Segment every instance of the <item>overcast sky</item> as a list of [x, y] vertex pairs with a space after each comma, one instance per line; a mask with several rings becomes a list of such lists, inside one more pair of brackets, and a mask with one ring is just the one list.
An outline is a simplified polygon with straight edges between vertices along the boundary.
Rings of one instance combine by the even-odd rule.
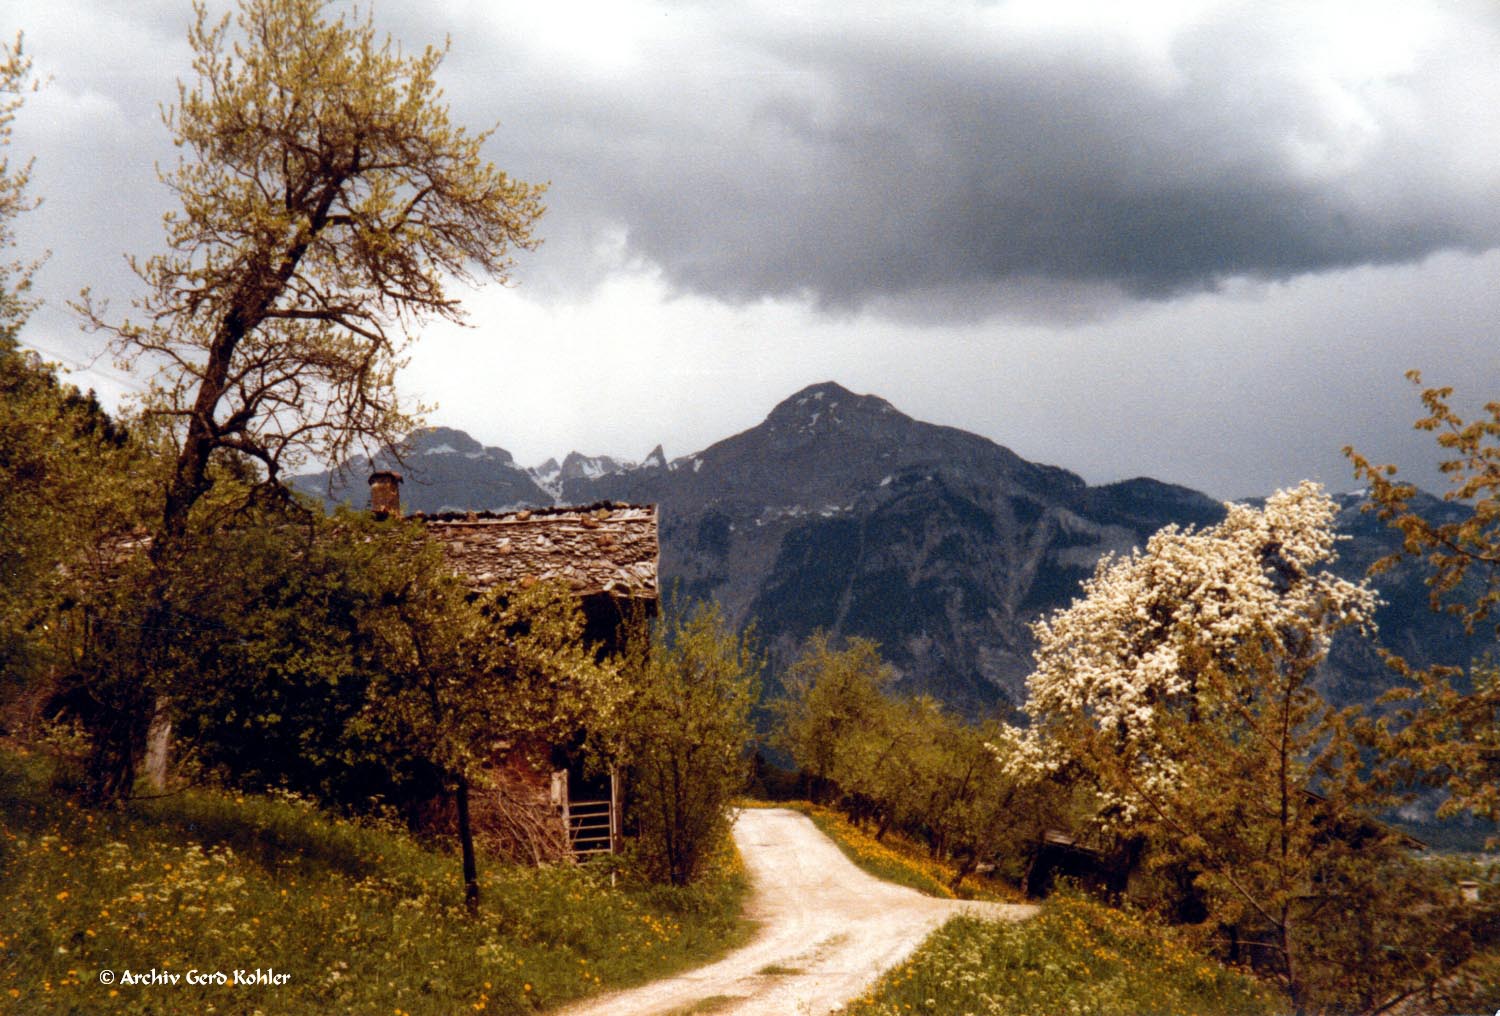
[[[575, 450], [639, 459], [658, 441], [675, 458], [758, 422], [779, 399], [823, 379], [885, 397], [909, 415], [982, 433], [1029, 458], [1073, 469], [1094, 483], [1146, 474], [1232, 498], [1315, 478], [1338, 491], [1355, 485], [1339, 448], [1351, 442], [1375, 458], [1430, 462], [1429, 441], [1410, 432], [1420, 407], [1404, 370], [1459, 388], [1467, 406], [1500, 396], [1500, 5], [1483, 2], [1005, 3], [521, 3], [508, 0], [375, 0], [376, 21], [410, 48], [452, 38], [440, 79], [459, 121], [477, 129], [499, 123], [489, 154], [516, 177], [551, 182], [540, 250], [521, 257], [511, 285], [466, 293], [471, 328], [428, 328], [403, 379], [407, 394], [440, 407], [430, 418], [511, 450], [523, 465]], [[122, 257], [158, 251], [170, 198], [153, 169], [177, 159], [158, 111], [188, 74], [188, 0], [0, 0], [0, 28], [20, 29], [48, 85], [20, 113], [11, 156], [35, 157], [34, 192], [46, 202], [20, 226], [27, 250], [52, 250], [37, 283], [46, 303], [22, 337], [113, 403], [143, 380], [120, 375], [63, 306], [85, 284], [123, 310], [136, 290]], [[1440, 489], [1430, 469], [1411, 470], [1427, 486]]]

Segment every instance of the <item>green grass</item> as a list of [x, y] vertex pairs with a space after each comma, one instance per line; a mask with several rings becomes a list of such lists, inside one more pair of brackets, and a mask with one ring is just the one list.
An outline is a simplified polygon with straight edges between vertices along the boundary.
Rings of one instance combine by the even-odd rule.
[[911, 1014], [982, 1014], [986, 1016], [1163, 1014], [1217, 1016], [1266, 1016], [1291, 1011], [1286, 999], [1264, 984], [1199, 954], [1170, 932], [1137, 916], [1078, 897], [1060, 895], [1049, 900], [1040, 916], [1020, 923], [991, 923], [967, 917], [956, 918], [939, 930], [904, 964], [887, 973], [870, 992], [843, 1011], [849, 1016], [893, 1016]]
[[[739, 916], [746, 885], [735, 854], [727, 847], [704, 883], [686, 890], [646, 885], [614, 858], [599, 864], [532, 869], [481, 863], [483, 905], [477, 921], [465, 916], [455, 850], [435, 850], [396, 830], [331, 818], [301, 801], [195, 791], [102, 813], [82, 809], [48, 789], [48, 764], [39, 758], [0, 752], [0, 1013], [214, 1013], [322, 1016], [335, 1013], [433, 1016], [466, 1013], [532, 1013], [589, 993], [651, 980], [705, 961], [746, 939], [750, 929]], [[124, 984], [122, 973], [256, 970], [288, 975], [285, 983], [256, 985]], [[99, 982], [105, 969], [118, 978], [110, 986]]]

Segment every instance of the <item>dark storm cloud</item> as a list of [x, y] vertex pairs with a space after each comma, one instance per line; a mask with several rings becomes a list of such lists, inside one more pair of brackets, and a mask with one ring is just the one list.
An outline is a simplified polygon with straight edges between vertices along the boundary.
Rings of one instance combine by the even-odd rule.
[[[532, 8], [381, 0], [376, 20], [411, 49], [450, 36], [453, 47], [440, 76], [460, 124], [499, 125], [490, 154], [520, 178], [552, 181], [542, 249], [517, 270], [531, 293], [576, 295], [623, 265], [656, 269], [673, 289], [744, 304], [768, 296], [806, 298], [829, 310], [872, 309], [906, 319], [981, 317], [1000, 309], [1072, 318], [1127, 297], [1162, 299], [1241, 277], [1276, 280], [1351, 266], [1415, 262], [1442, 250], [1483, 251], [1500, 243], [1499, 19], [1490, 4], [1408, 4], [1358, 11], [1321, 4], [1211, 4], [1177, 23], [1139, 29], [1110, 10], [1058, 24], [1044, 4], [958, 5], [609, 4]], [[25, 225], [55, 251], [49, 282], [63, 296], [89, 282], [108, 293], [131, 288], [118, 255], [160, 249], [159, 215], [171, 205], [151, 166], [176, 159], [156, 111], [190, 72], [183, 36], [191, 12], [179, 1], [63, 0], [29, 16], [33, 47], [54, 79], [21, 121], [17, 150], [38, 155], [36, 190], [49, 200]], [[1370, 27], [1393, 19], [1400, 27], [1382, 36]]]
[[1495, 164], [1463, 155], [1494, 133], [1496, 23], [1483, 7], [1431, 19], [1430, 35], [1384, 66], [1365, 67], [1334, 23], [1314, 23], [1294, 6], [1240, 5], [1171, 32], [1156, 51], [1104, 29], [1020, 31], [976, 8], [809, 20], [778, 13], [699, 15], [692, 32], [666, 39], [645, 35], [629, 74], [594, 76], [566, 63], [525, 62], [496, 89], [516, 99], [502, 136], [554, 180], [552, 235], [574, 255], [606, 225], [624, 239], [624, 255], [656, 264], [675, 287], [734, 301], [804, 294], [827, 306], [850, 308], [937, 292], [972, 299], [1037, 280], [1106, 287], [1143, 298], [1213, 287], [1228, 276], [1274, 279], [1351, 266], [1415, 261], [1442, 250], [1484, 251], [1500, 242], [1500, 175]]

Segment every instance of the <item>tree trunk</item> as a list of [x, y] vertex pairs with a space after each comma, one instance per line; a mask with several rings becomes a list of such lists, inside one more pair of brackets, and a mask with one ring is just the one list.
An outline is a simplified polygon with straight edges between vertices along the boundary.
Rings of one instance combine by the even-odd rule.
[[1304, 986], [1300, 979], [1300, 966], [1295, 961], [1293, 953], [1290, 916], [1283, 907], [1281, 925], [1276, 929], [1283, 958], [1286, 975], [1287, 991], [1295, 1016], [1304, 1016], [1307, 1012]]
[[151, 790], [158, 793], [166, 790], [171, 763], [173, 725], [169, 708], [170, 700], [165, 694], [157, 694], [152, 717], [147, 730], [144, 764], [144, 776]]
[[460, 775], [457, 780], [456, 798], [458, 815], [458, 828], [461, 848], [465, 897], [465, 905], [470, 917], [478, 917], [480, 897], [469, 804], [469, 783], [465, 776]]
[[234, 354], [243, 338], [260, 325], [277, 295], [283, 291], [314, 236], [325, 226], [346, 175], [340, 171], [326, 185], [310, 215], [310, 226], [304, 240], [288, 249], [269, 278], [254, 276], [242, 279], [212, 339], [164, 502], [162, 520], [149, 548], [150, 574], [146, 589], [146, 604], [133, 671], [114, 673], [113, 680], [125, 685], [123, 697], [117, 687], [108, 717], [95, 734], [89, 765], [88, 795], [97, 804], [121, 800], [131, 794], [136, 770], [136, 758], [159, 702], [151, 685], [168, 653], [174, 611], [169, 598], [173, 557], [181, 552], [187, 537], [192, 509], [211, 486], [208, 473], [211, 458], [227, 434], [244, 427], [245, 421], [233, 423], [227, 432], [215, 418], [230, 382]]
[[124, 800], [130, 793], [136, 776], [136, 743], [144, 734], [144, 726], [138, 722], [144, 710], [104, 706], [104, 714], [88, 725], [92, 744], [85, 772], [84, 795], [91, 805], [108, 805]]
[[964, 855], [964, 859], [960, 863], [954, 876], [947, 887], [956, 895], [963, 880], [977, 869], [979, 853], [975, 851]]

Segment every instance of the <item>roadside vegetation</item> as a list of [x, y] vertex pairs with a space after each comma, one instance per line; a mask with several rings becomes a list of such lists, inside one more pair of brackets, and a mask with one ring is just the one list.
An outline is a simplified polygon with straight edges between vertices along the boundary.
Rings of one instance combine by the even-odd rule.
[[[471, 920], [449, 856], [381, 823], [332, 818], [300, 798], [195, 790], [99, 812], [54, 791], [52, 758], [5, 750], [0, 762], [0, 1011], [36, 1015], [94, 1012], [138, 1014], [257, 1010], [284, 1016], [381, 1013], [451, 1016], [456, 1013], [530, 1014], [590, 993], [647, 981], [698, 964], [742, 942], [751, 930], [739, 917], [746, 884], [733, 848], [721, 840], [698, 881], [688, 889], [649, 883], [624, 860], [542, 867], [485, 864], [480, 914]], [[257, 970], [289, 975], [280, 985], [126, 985], [122, 973]], [[117, 975], [112, 986], [100, 982], [103, 969]]]
[[[1074, 890], [1049, 897], [1038, 916], [1022, 922], [991, 922], [965, 916], [951, 920], [925, 942], [917, 952], [845, 1009], [848, 1016], [901, 1016], [911, 1013], [1007, 1016], [1044, 1012], [1112, 1016], [1124, 1013], [1194, 1013], [1209, 1016], [1270, 1016], [1288, 1011], [1287, 999], [1272, 986], [1219, 961], [1187, 934], [1164, 927], [1150, 914], [1107, 906]], [[922, 843], [898, 832], [878, 841], [834, 809], [793, 801], [788, 806], [805, 813], [856, 865], [876, 876], [939, 898], [955, 897], [949, 886], [956, 868], [951, 862], [934, 859]], [[961, 886], [960, 898], [1015, 902], [1022, 896], [1003, 880], [979, 877]]]
[[1007, 766], [1006, 729], [997, 722], [972, 723], [927, 696], [903, 696], [892, 691], [895, 675], [870, 640], [852, 638], [841, 644], [819, 631], [806, 641], [799, 656], [782, 676], [783, 695], [769, 705], [775, 720], [772, 743], [790, 756], [812, 803], [837, 807], [850, 823], [867, 833], [874, 846], [893, 842], [920, 843], [930, 859], [929, 875], [944, 878], [948, 896], [958, 896], [981, 867], [992, 868], [998, 858], [1013, 868], [1003, 873], [1019, 880], [1020, 872], [1012, 864], [1047, 827], [1058, 823], [1073, 794], [1065, 782], [1017, 777]]
[[938, 931], [906, 962], [886, 974], [868, 993], [845, 1008], [846, 1016], [904, 1016], [909, 1013], [1020, 1016], [1039, 1013], [1102, 1016], [1164, 1013], [1206, 1016], [1275, 1016], [1291, 1011], [1287, 998], [1268, 984], [1207, 957], [1202, 950], [1141, 915], [1113, 909], [1078, 895], [1063, 893], [1050, 898], [1039, 917], [1016, 923], [987, 922], [966, 917], [955, 918]]
[[880, 841], [835, 809], [806, 802], [790, 802], [785, 806], [806, 814], [820, 831], [829, 837], [852, 863], [874, 876], [937, 898], [952, 898], [1015, 902], [1021, 898], [1014, 888], [1003, 882], [981, 877], [967, 881], [955, 892], [951, 887], [957, 868], [952, 862], [934, 858], [925, 844], [903, 833], [889, 833]]
[[637, 637], [622, 667], [631, 690], [619, 729], [619, 756], [629, 766], [631, 810], [636, 822], [638, 849], [648, 875], [658, 881], [678, 886], [691, 884], [710, 860], [712, 848], [730, 835], [730, 804], [749, 779], [748, 747], [755, 732], [749, 715], [758, 695], [762, 661], [753, 648], [751, 632], [736, 632], [714, 603], [687, 604], [671, 599], [651, 638]]
[[[1075, 879], [1102, 899], [1137, 907], [1161, 928], [1185, 933], [1209, 955], [1259, 976], [1297, 1012], [1380, 1013], [1404, 1004], [1451, 1012], [1489, 1004], [1500, 947], [1500, 873], [1491, 862], [1431, 853], [1385, 820], [1425, 782], [1447, 790], [1450, 811], [1493, 820], [1497, 698], [1492, 665], [1419, 674], [1391, 659], [1410, 680], [1401, 708], [1375, 715], [1330, 706], [1315, 680], [1336, 631], [1372, 629], [1377, 595], [1369, 583], [1334, 576], [1336, 503], [1312, 483], [1274, 494], [1261, 506], [1231, 505], [1223, 523], [1200, 530], [1166, 527], [1130, 555], [1103, 558], [1078, 600], [1033, 625], [1037, 646], [1024, 727], [953, 717], [934, 701], [897, 694], [893, 675], [869, 642], [813, 634], [783, 680], [785, 695], [773, 705], [779, 746], [792, 757], [810, 794], [868, 834], [868, 846], [845, 851], [886, 877], [896, 851], [879, 848], [905, 840], [925, 847], [929, 861], [896, 878], [924, 888], [943, 876], [951, 893], [986, 868], [1033, 894], [1045, 894], [1060, 879]], [[1483, 473], [1460, 489], [1486, 497], [1477, 518], [1500, 519], [1500, 412], [1492, 425], [1471, 429], [1435, 410], [1428, 424], [1447, 426], [1457, 474]], [[1499, 559], [1500, 533], [1474, 526], [1436, 533], [1406, 518], [1411, 548], [1433, 547], [1436, 595], [1459, 588], [1453, 559], [1486, 569]], [[1493, 585], [1478, 601], [1457, 610], [1471, 626], [1485, 621], [1500, 598]], [[1395, 523], [1406, 509], [1401, 494], [1374, 485], [1375, 497]], [[938, 951], [938, 967], [973, 953], [972, 929], [954, 953]]]

